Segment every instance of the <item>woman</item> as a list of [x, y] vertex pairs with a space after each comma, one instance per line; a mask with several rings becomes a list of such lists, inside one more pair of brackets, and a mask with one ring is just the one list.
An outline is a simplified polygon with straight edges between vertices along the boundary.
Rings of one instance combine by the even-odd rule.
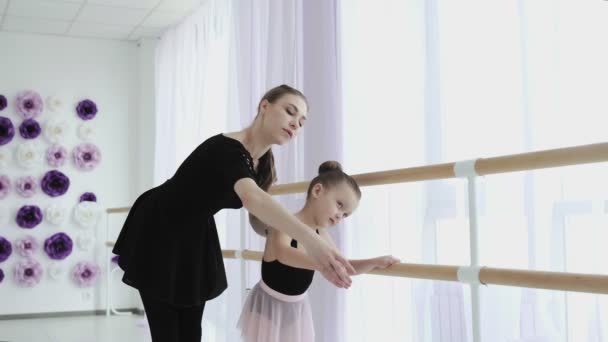
[[219, 241], [213, 215], [222, 209], [244, 207], [252, 214], [268, 225], [277, 228], [301, 242], [322, 274], [336, 286], [347, 288], [351, 285], [350, 275], [356, 271], [339, 252], [277, 202], [266, 192], [276, 178], [271, 145], [284, 145], [294, 139], [307, 118], [308, 105], [303, 93], [285, 84], [268, 91], [260, 101], [256, 118], [251, 126], [241, 131], [213, 136], [197, 147], [182, 163], [173, 177], [163, 184], [144, 193], [134, 202], [113, 250], [119, 257], [119, 264], [125, 273], [122, 281], [139, 290], [149, 324], [153, 342], [166, 341], [201, 341], [201, 323], [205, 302], [218, 296], [226, 289], [227, 285]]

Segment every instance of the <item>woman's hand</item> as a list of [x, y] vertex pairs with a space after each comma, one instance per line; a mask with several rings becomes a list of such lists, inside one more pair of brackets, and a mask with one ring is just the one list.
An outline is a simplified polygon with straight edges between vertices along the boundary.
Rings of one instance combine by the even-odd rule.
[[356, 274], [355, 270], [348, 260], [341, 255], [338, 251], [321, 238], [318, 238], [308, 243], [304, 243], [304, 247], [311, 257], [317, 264], [319, 270], [325, 278], [336, 286], [342, 288], [349, 288], [352, 283], [350, 276]]

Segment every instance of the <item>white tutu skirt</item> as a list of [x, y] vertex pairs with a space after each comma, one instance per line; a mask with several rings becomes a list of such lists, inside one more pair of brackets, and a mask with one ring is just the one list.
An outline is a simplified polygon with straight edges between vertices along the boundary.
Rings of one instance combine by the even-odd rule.
[[244, 306], [237, 326], [241, 332], [242, 339], [247, 342], [314, 342], [314, 329], [311, 310], [306, 293], [295, 296], [291, 296], [280, 293], [272, 289], [261, 280], [250, 292]]

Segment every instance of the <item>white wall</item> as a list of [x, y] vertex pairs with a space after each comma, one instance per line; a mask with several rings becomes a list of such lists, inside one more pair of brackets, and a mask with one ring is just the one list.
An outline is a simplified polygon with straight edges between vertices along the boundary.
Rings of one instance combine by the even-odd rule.
[[[97, 169], [87, 172], [78, 171], [71, 161], [59, 169], [71, 179], [70, 190], [62, 196], [53, 199], [40, 191], [32, 198], [24, 199], [13, 191], [4, 199], [0, 200], [0, 206], [9, 209], [9, 222], [0, 227], [0, 235], [12, 241], [26, 234], [33, 235], [41, 246], [47, 237], [58, 231], [65, 231], [75, 240], [78, 235], [87, 232], [77, 226], [72, 218], [72, 209], [83, 191], [94, 191], [102, 208], [130, 205], [137, 194], [151, 184], [154, 123], [153, 63], [154, 40], [140, 43], [105, 40], [79, 39], [50, 36], [6, 33], [0, 32], [0, 93], [7, 97], [9, 105], [0, 115], [9, 117], [17, 127], [22, 120], [14, 109], [15, 97], [18, 91], [29, 89], [36, 91], [45, 99], [49, 95], [56, 95], [64, 101], [63, 111], [57, 113], [71, 125], [65, 145], [69, 152], [80, 141], [76, 132], [81, 121], [73, 110], [80, 99], [90, 98], [97, 103], [99, 111], [92, 121], [97, 133], [94, 143], [102, 150], [102, 161]], [[16, 285], [12, 272], [14, 264], [22, 258], [14, 252], [9, 259], [0, 264], [6, 276], [0, 287], [0, 315], [105, 309], [105, 220], [103, 216], [95, 229], [96, 243], [92, 251], [81, 251], [75, 246], [72, 255], [60, 262], [64, 269], [64, 276], [58, 281], [49, 280], [47, 269], [50, 260], [41, 248], [34, 257], [43, 267], [45, 274], [39, 284], [32, 288], [22, 288]], [[45, 221], [35, 228], [27, 231], [17, 226], [14, 218], [19, 206], [33, 203], [44, 209], [49, 203], [60, 203], [70, 210], [68, 220], [58, 228]], [[96, 261], [103, 271], [96, 288], [78, 289], [68, 277], [73, 264], [81, 260]], [[37, 168], [27, 171], [18, 167], [14, 158], [6, 170], [0, 170], [0, 174], [7, 174], [13, 182], [20, 175], [40, 177], [51, 168], [45, 161]], [[135, 307], [139, 303], [137, 295], [116, 280], [112, 287], [117, 296], [116, 303], [118, 307]], [[17, 133], [12, 142], [0, 148], [14, 150], [24, 139]], [[114, 233], [119, 229], [124, 217], [119, 215], [110, 220]], [[52, 113], [46, 109], [38, 119], [42, 125]], [[50, 143], [41, 135], [37, 140], [45, 150]]]

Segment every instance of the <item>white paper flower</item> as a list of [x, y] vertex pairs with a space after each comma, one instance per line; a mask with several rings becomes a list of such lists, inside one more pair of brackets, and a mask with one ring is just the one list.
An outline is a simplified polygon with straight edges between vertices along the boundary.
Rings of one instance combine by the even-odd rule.
[[34, 141], [28, 141], [21, 144], [17, 147], [16, 154], [16, 158], [19, 165], [24, 168], [29, 169], [33, 168], [41, 164], [42, 160], [42, 155], [39, 151], [38, 146]]
[[50, 278], [54, 280], [56, 280], [60, 278], [64, 273], [64, 269], [61, 264], [62, 263], [56, 262], [51, 262], [48, 267], [48, 273]]
[[84, 121], [79, 127], [78, 131], [78, 135], [82, 140], [86, 141], [90, 141], [94, 139], [96, 135], [96, 132], [93, 125], [92, 125], [90, 121]]
[[12, 158], [12, 154], [9, 148], [7, 147], [3, 147], [5, 148], [0, 148], [0, 169], [3, 169], [7, 167], [11, 162]]
[[67, 122], [58, 118], [51, 118], [46, 121], [44, 131], [45, 136], [50, 142], [55, 143], [60, 143], [64, 141], [68, 133], [68, 126]]
[[77, 245], [80, 250], [84, 251], [88, 251], [94, 246], [95, 242], [95, 238], [93, 235], [89, 234], [82, 234], [77, 237]]
[[5, 207], [0, 207], [0, 225], [5, 225], [7, 222], [8, 224], [9, 217], [9, 213], [7, 208]]
[[55, 112], [62, 108], [63, 106], [63, 102], [59, 97], [55, 96], [48, 96], [46, 100], [47, 104], [46, 102], [47, 107], [50, 111]]
[[55, 225], [59, 225], [63, 223], [67, 215], [67, 210], [63, 207], [57, 204], [51, 204], [53, 205], [49, 205], [45, 210], [45, 213], [44, 218], [51, 223]]
[[96, 225], [100, 215], [99, 205], [95, 202], [85, 201], [77, 204], [74, 209], [74, 219], [81, 227], [86, 228], [90, 228]]

